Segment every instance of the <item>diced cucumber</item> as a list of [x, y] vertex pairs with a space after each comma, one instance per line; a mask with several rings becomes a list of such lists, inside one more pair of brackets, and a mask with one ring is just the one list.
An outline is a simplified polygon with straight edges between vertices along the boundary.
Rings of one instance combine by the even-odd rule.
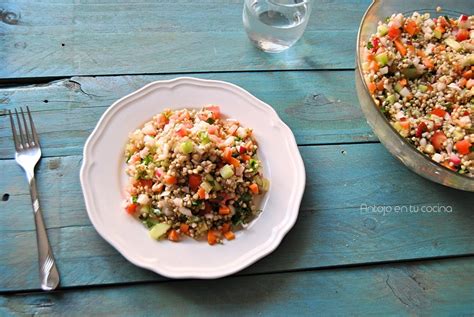
[[182, 142], [180, 148], [181, 146], [181, 151], [185, 154], [189, 154], [193, 152], [193, 149], [194, 147], [192, 142], [188, 140], [189, 141]]
[[268, 191], [270, 186], [270, 182], [267, 178], [263, 178], [262, 181], [262, 187], [263, 191]]
[[396, 83], [394, 87], [395, 91], [399, 93], [403, 88], [403, 86], [402, 86], [398, 83]]
[[218, 191], [222, 190], [222, 186], [217, 182], [214, 182], [214, 184], [213, 188], [217, 191]]
[[204, 192], [209, 193], [213, 188], [211, 184], [209, 182], [205, 181], [203, 183], [202, 181], [201, 187], [206, 191]]
[[456, 51], [458, 51], [462, 50], [462, 45], [458, 42], [452, 38], [447, 38], [445, 41], [446, 44]]
[[208, 133], [204, 131], [200, 131], [202, 132], [199, 132], [199, 136], [201, 140], [201, 144], [205, 145], [209, 143], [210, 143], [210, 141]]
[[410, 67], [403, 70], [402, 71], [403, 75], [407, 78], [410, 79], [414, 79], [418, 77], [419, 77], [419, 75], [417, 69], [414, 67]]
[[234, 172], [231, 166], [229, 165], [225, 165], [220, 169], [220, 173], [223, 178], [226, 179], [227, 179], [233, 176], [234, 174]]
[[164, 236], [169, 229], [170, 229], [170, 225], [169, 225], [165, 223], [158, 223], [151, 228], [149, 232], [150, 237], [157, 240]]
[[210, 181], [208, 182], [213, 182], [214, 181], [214, 177], [213, 179], [212, 175], [209, 174], [205, 176], [205, 180]]
[[419, 91], [424, 93], [425, 92], [428, 90], [428, 87], [425, 85], [420, 84], [418, 87], [418, 89]]
[[382, 67], [388, 64], [388, 57], [387, 53], [383, 52], [385, 53], [381, 53], [375, 56], [375, 59], [381, 67]]
[[390, 95], [386, 98], [386, 101], [390, 103], [390, 104], [394, 104], [397, 100], [396, 96], [392, 94]]
[[388, 27], [384, 24], [380, 25], [379, 25], [377, 29], [380, 36], [385, 36], [388, 32]]

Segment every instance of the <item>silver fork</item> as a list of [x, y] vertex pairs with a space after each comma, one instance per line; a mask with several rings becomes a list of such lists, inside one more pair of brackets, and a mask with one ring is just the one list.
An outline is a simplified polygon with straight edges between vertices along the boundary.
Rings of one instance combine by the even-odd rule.
[[20, 106], [21, 120], [16, 108], [15, 113], [18, 126], [18, 134], [15, 124], [13, 116], [11, 111], [9, 111], [10, 120], [16, 152], [15, 157], [16, 162], [22, 167], [26, 174], [30, 188], [30, 193], [34, 214], [38, 250], [39, 272], [41, 283], [41, 288], [48, 291], [53, 290], [58, 286], [60, 280], [59, 275], [48, 239], [40, 207], [38, 197], [34, 172], [35, 167], [41, 156], [41, 151], [37, 133], [28, 106], [26, 106], [29, 120], [29, 128], [22, 108]]

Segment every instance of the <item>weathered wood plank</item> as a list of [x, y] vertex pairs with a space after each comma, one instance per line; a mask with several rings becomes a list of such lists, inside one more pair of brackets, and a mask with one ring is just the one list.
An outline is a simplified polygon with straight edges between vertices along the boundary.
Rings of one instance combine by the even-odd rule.
[[[245, 274], [352, 264], [470, 254], [474, 254], [474, 214], [472, 210], [474, 194], [450, 189], [431, 183], [412, 173], [390, 156], [380, 144], [300, 147], [307, 171], [307, 185], [298, 223], [274, 253], [246, 270]], [[102, 240], [90, 225], [84, 207], [78, 179], [79, 156], [43, 159], [38, 170], [38, 186], [48, 231], [61, 273], [63, 286], [69, 286], [157, 280], [162, 277], [133, 266], [122, 258], [115, 250]], [[22, 171], [12, 160], [2, 160], [0, 168], [9, 178], [0, 177], [0, 195], [10, 193], [9, 200], [0, 202], [3, 211], [0, 215], [0, 259], [0, 290], [38, 289], [38, 283], [34, 227], [27, 188]], [[393, 211], [385, 214], [361, 208], [362, 204], [382, 206]], [[422, 207], [428, 210], [435, 206], [449, 208], [452, 212], [422, 212]], [[413, 212], [394, 213], [396, 206]]]
[[50, 293], [22, 294], [0, 296], [0, 313], [7, 315], [29, 315], [44, 314], [58, 316], [66, 315], [71, 316], [96, 315], [101, 316], [147, 316], [151, 314], [167, 316], [252, 316], [256, 315], [271, 316], [313, 316], [318, 313], [327, 316], [385, 316], [389, 315], [470, 316], [474, 310], [474, 257], [467, 258], [420, 262], [405, 264], [315, 271], [239, 277], [207, 281], [170, 281], [159, 283], [78, 290], [68, 290]]
[[138, 1], [134, 3], [118, 3], [114, 1], [80, 1], [64, 0], [48, 2], [14, 1], [0, 4], [2, 15], [0, 21], [0, 78], [21, 78], [57, 76], [157, 73], [242, 70], [317, 69], [353, 68], [356, 32], [361, 18], [370, 1], [366, 0], [351, 1], [345, 0], [317, 2], [303, 39], [289, 51], [276, 55], [267, 54], [255, 49], [247, 38], [242, 25], [242, 15], [243, 1], [227, 0], [203, 1]]
[[[305, 72], [298, 72], [230, 73], [208, 74], [200, 74], [195, 77], [222, 80], [237, 84], [274, 107], [281, 117], [292, 129], [299, 144], [314, 144], [356, 142], [371, 140], [376, 140], [360, 109], [355, 96], [354, 86], [349, 84], [353, 82], [354, 73], [350, 71], [324, 72]], [[102, 114], [114, 101], [152, 81], [173, 78], [177, 76], [160, 76], [81, 77], [58, 81], [44, 85], [0, 89], [0, 106], [9, 109], [28, 104], [34, 113], [35, 123], [40, 134], [44, 155], [49, 156], [82, 154], [83, 144]], [[0, 118], [0, 158], [14, 158], [9, 121], [5, 118]]]

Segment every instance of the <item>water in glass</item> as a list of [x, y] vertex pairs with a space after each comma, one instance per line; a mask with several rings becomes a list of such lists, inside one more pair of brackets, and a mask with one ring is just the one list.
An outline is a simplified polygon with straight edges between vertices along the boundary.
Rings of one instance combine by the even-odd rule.
[[246, 31], [251, 41], [259, 48], [267, 52], [280, 52], [292, 46], [302, 35], [306, 27], [311, 9], [309, 0], [245, 0], [243, 15], [243, 23]]

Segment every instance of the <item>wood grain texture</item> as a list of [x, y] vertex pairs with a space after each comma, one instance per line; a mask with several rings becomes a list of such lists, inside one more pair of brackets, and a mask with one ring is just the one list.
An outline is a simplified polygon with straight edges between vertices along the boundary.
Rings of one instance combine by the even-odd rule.
[[[317, 72], [304, 71], [300, 72], [274, 72], [199, 74], [194, 77], [227, 81], [238, 85], [274, 107], [283, 121], [290, 126], [299, 144], [351, 143], [376, 140], [362, 113], [355, 96], [355, 88], [352, 84], [354, 75], [352, 71], [331, 71]], [[75, 77], [69, 80], [60, 80], [50, 84], [0, 89], [0, 108], [8, 109], [28, 105], [33, 112], [36, 126], [39, 132], [44, 156], [73, 155], [82, 154], [83, 144], [104, 111], [116, 100], [155, 80], [171, 79], [177, 77], [172, 75], [165, 76], [124, 76], [102, 77]], [[7, 117], [0, 117], [0, 158], [14, 158], [14, 150], [12, 145], [10, 124]]]
[[[472, 210], [474, 194], [447, 188], [427, 181], [413, 174], [388, 154], [380, 144], [359, 144], [332, 146], [306, 146], [300, 148], [307, 172], [307, 184], [298, 222], [275, 252], [243, 272], [243, 274], [271, 272], [365, 263], [474, 254], [474, 214]], [[129, 263], [110, 246], [101, 239], [90, 224], [85, 211], [78, 179], [78, 173], [81, 157], [77, 156], [42, 159], [38, 172], [38, 186], [49, 237], [61, 272], [63, 286], [92, 285], [155, 280], [161, 280], [160, 276], [138, 268]], [[0, 273], [0, 290], [38, 289], [38, 284], [34, 227], [26, 182], [20, 168], [11, 160], [2, 160], [0, 168], [9, 178], [0, 178], [0, 194], [9, 193], [9, 200], [0, 202], [2, 211], [16, 211], [0, 213]], [[364, 208], [364, 204], [371, 206], [376, 205], [392, 211], [385, 214]], [[422, 207], [427, 211], [443, 206], [453, 212], [422, 212]], [[412, 212], [395, 212], [396, 205], [405, 209], [412, 208]], [[144, 240], [149, 237], [144, 233]]]
[[210, 281], [171, 281], [130, 286], [120, 286], [95, 289], [71, 290], [49, 293], [6, 295], [0, 297], [0, 314], [5, 315], [29, 315], [82, 316], [86, 315], [103, 316], [149, 316], [150, 314], [164, 316], [311, 316], [317, 315], [332, 316], [390, 316], [397, 315], [418, 316], [471, 316], [474, 309], [474, 257], [417, 263], [290, 273], [228, 278]]
[[227, 0], [201, 1], [131, 1], [126, 3], [113, 1], [74, 1], [70, 0], [37, 2], [23, 1], [1, 2], [0, 35], [0, 78], [19, 78], [86, 75], [160, 73], [185, 72], [296, 69], [320, 69], [353, 68], [356, 32], [362, 16], [371, 1], [367, 0], [319, 1], [314, 10], [303, 38], [290, 50], [277, 55], [264, 53], [253, 47], [247, 37], [242, 24], [243, 1]]

